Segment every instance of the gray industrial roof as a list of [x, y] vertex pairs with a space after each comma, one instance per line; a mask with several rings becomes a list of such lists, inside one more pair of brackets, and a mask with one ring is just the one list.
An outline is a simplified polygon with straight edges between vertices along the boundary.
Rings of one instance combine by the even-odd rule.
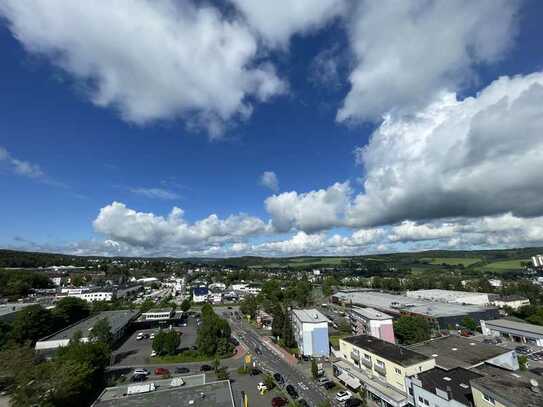
[[[485, 365], [476, 369], [476, 373], [482, 373], [482, 377], [471, 380], [471, 386], [492, 397], [503, 405], [510, 407], [522, 406], [523, 407], [539, 407], [543, 406], [543, 391], [541, 388], [541, 377], [528, 372], [522, 371], [512, 372], [493, 366]], [[535, 380], [539, 386], [539, 392], [533, 391], [529, 380]]]
[[104, 393], [93, 405], [93, 407], [145, 407], [150, 406], [173, 407], [187, 405], [191, 405], [190, 401], [194, 401], [192, 405], [200, 407], [234, 407], [233, 397], [229, 381], [223, 381], [194, 385], [187, 382], [187, 378], [184, 377], [186, 384], [180, 387], [171, 387], [166, 384], [160, 384], [157, 390], [151, 392], [131, 395], [127, 396], [126, 395], [116, 398], [104, 399]]
[[401, 295], [387, 294], [389, 293], [370, 291], [342, 291], [333, 295], [343, 301], [383, 310], [383, 311], [397, 314], [401, 311], [404, 311], [426, 315], [436, 318], [440, 317], [464, 315], [474, 312], [479, 312], [488, 309], [480, 306], [437, 302], [415, 298], [411, 298]]
[[82, 337], [87, 337], [91, 328], [101, 319], [105, 318], [109, 321], [111, 328], [111, 332], [114, 334], [127, 325], [138, 313], [137, 311], [125, 310], [118, 310], [116, 311], [104, 311], [94, 316], [85, 319], [62, 330], [40, 340], [40, 341], [53, 341], [67, 339], [71, 339], [77, 331], [81, 331]]
[[527, 323], [519, 322], [506, 319], [499, 319], [495, 320], [491, 320], [485, 321], [485, 325], [490, 328], [494, 327], [498, 327], [508, 329], [513, 329], [519, 331], [523, 331], [527, 333], [534, 333], [539, 335], [543, 335], [543, 326], [536, 325]]
[[429, 360], [432, 358], [422, 354], [401, 346], [390, 343], [372, 336], [364, 335], [358, 335], [341, 339], [355, 346], [369, 351], [385, 359], [403, 366], [409, 366]]
[[352, 312], [360, 315], [368, 319], [377, 320], [387, 320], [392, 318], [392, 316], [374, 309], [373, 308], [369, 308], [353, 307], [351, 310]]
[[315, 309], [295, 309], [291, 311], [296, 315], [299, 320], [305, 323], [316, 323], [329, 322], [329, 319], [324, 316], [321, 312]]
[[502, 348], [494, 345], [477, 342], [461, 336], [448, 336], [430, 340], [410, 346], [409, 348], [430, 357], [435, 357], [437, 366], [447, 369], [451, 369], [457, 367], [471, 368], [497, 356], [510, 352], [511, 350]]

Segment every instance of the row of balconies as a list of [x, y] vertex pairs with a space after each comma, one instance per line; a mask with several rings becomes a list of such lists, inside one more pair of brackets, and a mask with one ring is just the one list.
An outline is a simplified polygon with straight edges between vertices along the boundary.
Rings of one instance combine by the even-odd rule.
[[386, 370], [385, 365], [381, 366], [376, 363], [372, 363], [371, 359], [367, 359], [363, 357], [360, 357], [360, 354], [355, 352], [351, 352], [350, 356], [352, 360], [354, 360], [357, 364], [359, 363], [363, 365], [365, 367], [369, 369], [372, 369], [383, 376], [386, 376]]

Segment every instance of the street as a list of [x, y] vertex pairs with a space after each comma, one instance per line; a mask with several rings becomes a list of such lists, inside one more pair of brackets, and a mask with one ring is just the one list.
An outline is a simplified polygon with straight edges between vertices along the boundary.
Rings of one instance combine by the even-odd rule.
[[[303, 375], [296, 367], [292, 366], [288, 363], [280, 356], [274, 353], [246, 321], [240, 320], [230, 317], [229, 319], [233, 334], [247, 347], [253, 358], [259, 368], [272, 374], [278, 372], [285, 378], [286, 384], [290, 384], [294, 386], [300, 397], [306, 400], [310, 406], [317, 406], [327, 401], [331, 401], [331, 405], [335, 405], [335, 400], [329, 400], [321, 387], [320, 387], [312, 380]], [[256, 349], [263, 351], [257, 354]]]

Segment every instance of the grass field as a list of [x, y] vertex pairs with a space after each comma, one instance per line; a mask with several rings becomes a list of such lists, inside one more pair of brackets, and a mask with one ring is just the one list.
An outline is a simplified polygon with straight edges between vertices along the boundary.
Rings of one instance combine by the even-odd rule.
[[521, 262], [529, 262], [529, 259], [519, 259], [517, 260], [497, 261], [484, 266], [482, 270], [489, 271], [497, 271], [516, 270], [522, 268]]
[[482, 260], [479, 258], [422, 258], [421, 261], [427, 261], [431, 264], [436, 265], [446, 264], [451, 265], [463, 265], [466, 267], [478, 262]]

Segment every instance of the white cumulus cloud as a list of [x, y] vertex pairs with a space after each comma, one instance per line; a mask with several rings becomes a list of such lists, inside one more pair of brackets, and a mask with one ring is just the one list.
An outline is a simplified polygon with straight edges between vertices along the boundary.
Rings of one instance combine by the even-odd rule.
[[271, 171], [266, 171], [261, 175], [260, 180], [260, 184], [265, 187], [270, 189], [271, 191], [276, 192], [279, 190], [279, 182], [275, 172]]
[[379, 120], [383, 114], [393, 111], [407, 112], [426, 105], [444, 91], [453, 91], [474, 79], [473, 68], [478, 65], [492, 63], [502, 57], [514, 39], [518, 1], [498, 0], [471, 1], [467, 0], [446, 1], [432, 0], [423, 2], [416, 0], [384, 1], [371, 0], [361, 0], [348, 20], [350, 46], [354, 56], [353, 69], [349, 77], [351, 88], [336, 116], [339, 121], [352, 120]]
[[242, 13], [250, 24], [264, 39], [266, 44], [271, 47], [286, 47], [291, 36], [298, 33], [306, 33], [320, 28], [334, 18], [340, 16], [345, 12], [347, 2], [343, 0], [285, 0], [265, 1], [243, 0], [230, 0]]
[[244, 119], [250, 115], [255, 101], [264, 101], [285, 91], [286, 86], [269, 63], [256, 63], [257, 40], [246, 24], [237, 17], [227, 18], [211, 5], [195, 5], [190, 1], [176, 2], [168, 0], [136, 0], [128, 2], [122, 0], [73, 2], [60, 0], [36, 0], [31, 2], [7, 0], [0, 4], [0, 13], [8, 20], [11, 31], [30, 53], [44, 56], [84, 84], [93, 103], [98, 106], [115, 108], [126, 121], [142, 124], [158, 120], [185, 119], [190, 126], [206, 127], [212, 137], [220, 135], [228, 121], [238, 118]]

